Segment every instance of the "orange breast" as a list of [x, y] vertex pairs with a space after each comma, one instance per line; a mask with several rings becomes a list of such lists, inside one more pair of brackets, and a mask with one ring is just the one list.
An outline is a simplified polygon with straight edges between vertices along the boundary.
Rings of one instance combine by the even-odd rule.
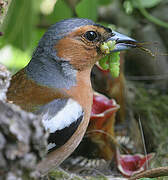
[[92, 103], [93, 93], [90, 80], [90, 69], [88, 69], [84, 71], [78, 71], [77, 74], [77, 85], [72, 87], [70, 90], [64, 89], [64, 90], [67, 94], [78, 102], [83, 108], [85, 112], [85, 116], [89, 118], [90, 116]]
[[77, 72], [77, 84], [70, 89], [69, 90], [65, 89], [54, 89], [43, 86], [38, 85], [33, 81], [27, 78], [26, 73], [25, 75], [24, 69], [22, 69], [12, 77], [11, 83], [7, 93], [7, 97], [8, 101], [12, 101], [13, 103], [18, 105], [23, 109], [27, 111], [34, 111], [38, 106], [46, 104], [51, 101], [58, 98], [66, 98], [70, 97], [76, 100], [83, 108], [86, 113], [90, 115], [92, 100], [92, 90], [90, 82], [90, 70], [83, 71], [81, 72]]

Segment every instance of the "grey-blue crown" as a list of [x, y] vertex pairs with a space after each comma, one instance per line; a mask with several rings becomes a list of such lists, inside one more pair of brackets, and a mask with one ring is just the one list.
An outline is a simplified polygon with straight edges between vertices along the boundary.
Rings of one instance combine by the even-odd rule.
[[39, 43], [33, 55], [33, 58], [37, 58], [40, 56], [50, 57], [53, 59], [57, 59], [56, 54], [56, 52], [54, 48], [53, 48], [56, 43], [59, 39], [61, 39], [67, 35], [69, 33], [73, 31], [73, 30], [82, 26], [89, 25], [93, 25], [95, 24], [92, 20], [80, 18], [74, 18], [70, 19], [66, 19], [59, 22], [58, 22], [50, 27], [43, 36], [39, 42]]

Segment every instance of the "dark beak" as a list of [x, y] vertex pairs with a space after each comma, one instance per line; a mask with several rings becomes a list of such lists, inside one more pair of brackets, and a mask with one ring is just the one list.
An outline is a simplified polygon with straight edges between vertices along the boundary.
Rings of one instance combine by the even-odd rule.
[[127, 36], [114, 31], [113, 32], [113, 36], [106, 40], [106, 42], [111, 41], [109, 40], [116, 41], [115, 49], [114, 49], [110, 52], [114, 52], [126, 50], [131, 48], [135, 48], [137, 47], [136, 42], [137, 44], [137, 41]]

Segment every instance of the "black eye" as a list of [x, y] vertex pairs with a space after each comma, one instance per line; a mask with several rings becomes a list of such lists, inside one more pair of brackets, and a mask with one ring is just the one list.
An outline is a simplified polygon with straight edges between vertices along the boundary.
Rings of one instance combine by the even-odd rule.
[[97, 37], [97, 33], [93, 31], [87, 31], [84, 36], [85, 36], [86, 39], [90, 41], [94, 41]]

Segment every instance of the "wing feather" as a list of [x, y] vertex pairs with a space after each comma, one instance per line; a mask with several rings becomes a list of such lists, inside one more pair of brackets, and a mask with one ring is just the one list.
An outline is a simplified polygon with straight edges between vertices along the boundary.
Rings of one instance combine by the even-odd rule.
[[76, 101], [70, 98], [68, 99], [63, 98], [65, 99], [57, 99], [40, 108], [40, 109], [37, 113], [42, 115], [42, 122], [46, 130], [50, 132], [50, 135], [48, 140], [49, 146], [48, 144], [48, 149], [49, 151], [59, 147], [65, 144], [77, 129], [83, 118], [84, 114], [83, 110], [80, 104]]

